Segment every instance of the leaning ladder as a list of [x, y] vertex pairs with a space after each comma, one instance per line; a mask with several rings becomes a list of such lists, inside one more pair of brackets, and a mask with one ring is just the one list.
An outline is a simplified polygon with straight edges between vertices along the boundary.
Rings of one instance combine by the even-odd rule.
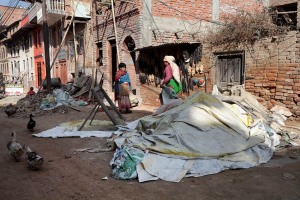
[[[101, 86], [97, 86], [97, 87], [91, 89], [92, 93], [98, 102], [98, 104], [96, 104], [83, 123], [78, 129], [78, 131], [81, 131], [84, 126], [89, 118], [92, 116], [90, 123], [91, 124], [100, 106], [101, 106], [114, 125], [126, 125], [125, 120], [123, 116], [117, 108], [113, 102]], [[114, 114], [113, 115], [103, 101], [104, 97], [105, 98], [113, 109], [113, 111], [117, 114], [117, 118]]]

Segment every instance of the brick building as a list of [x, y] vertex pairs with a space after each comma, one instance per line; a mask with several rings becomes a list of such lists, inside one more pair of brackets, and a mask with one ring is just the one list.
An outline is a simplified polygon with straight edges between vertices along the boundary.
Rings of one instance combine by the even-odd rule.
[[282, 18], [283, 23], [289, 23], [291, 30], [286, 34], [270, 38], [262, 38], [250, 49], [242, 48], [223, 51], [205, 48], [202, 61], [208, 67], [211, 80], [209, 86], [210, 91], [215, 84], [223, 88], [229, 88], [233, 85], [240, 84], [244, 84], [247, 91], [257, 96], [259, 101], [268, 108], [270, 108], [277, 104], [283, 105], [292, 111], [295, 116], [300, 116], [299, 108], [300, 94], [299, 90], [300, 66], [299, 41], [300, 37], [299, 32], [300, 18], [298, 1], [294, 0], [285, 1], [275, 0], [269, 1], [269, 7], [276, 10]]
[[[298, 0], [271, 0], [267, 1], [255, 0], [245, 2], [234, 0], [205, 0], [183, 1], [161, 0], [114, 0], [115, 25], [113, 18], [111, 0], [83, 1], [57, 0], [51, 0], [48, 6], [48, 19], [50, 38], [50, 58], [52, 62], [66, 30], [70, 26], [65, 42], [60, 50], [52, 72], [52, 77], [60, 77], [63, 83], [70, 81], [77, 70], [81, 69], [87, 74], [95, 74], [94, 65], [104, 71], [104, 78], [103, 87], [113, 100], [113, 78], [119, 62], [126, 62], [135, 92], [143, 102], [154, 103], [160, 89], [154, 86], [143, 84], [141, 77], [153, 74], [155, 77], [162, 78], [163, 66], [162, 58], [166, 55], [174, 55], [178, 64], [190, 67], [195, 70], [193, 76], [194, 80], [199, 82], [191, 87], [197, 91], [211, 92], [213, 85], [217, 85], [221, 88], [229, 88], [233, 85], [244, 84], [247, 91], [256, 95], [263, 104], [270, 108], [276, 103], [281, 103], [290, 109], [296, 116], [300, 116], [300, 86], [299, 67], [300, 62], [299, 43], [300, 35], [299, 30], [300, 18]], [[244, 48], [237, 48], [229, 50], [212, 49], [205, 39], [211, 29], [218, 29], [224, 20], [224, 16], [233, 15], [240, 11], [249, 12], [260, 9], [271, 7], [282, 13], [281, 18], [294, 26], [286, 35], [278, 37], [260, 39], [251, 50]], [[36, 9], [34, 5], [23, 18], [21, 25], [35, 24], [34, 33], [41, 24], [40, 8]], [[73, 13], [75, 18], [74, 24], [70, 23]], [[204, 78], [206, 84], [197, 84]], [[30, 0], [37, 8], [39, 3]], [[8, 52], [2, 47], [0, 52]], [[2, 69], [7, 69], [4, 64]], [[200, 71], [206, 73], [196, 73]]]
[[276, 38], [267, 38], [257, 43], [254, 54], [246, 53], [246, 77], [251, 77], [251, 80], [247, 80], [245, 85], [247, 90], [252, 93], [261, 98], [260, 99], [266, 106], [270, 108], [276, 103], [280, 103], [290, 109], [295, 116], [300, 116], [300, 39], [300, 34], [299, 30], [300, 26], [300, 12], [299, 1], [295, 0], [282, 1], [278, 0], [270, 0], [270, 6], [282, 12], [285, 20], [293, 25], [291, 30], [284, 36]]
[[[299, 108], [300, 104], [299, 72], [300, 67], [299, 38], [299, 28], [300, 18], [298, 0], [242, 1], [231, 0], [189, 1], [154, 0], [148, 1], [139, 1], [115, 1], [115, 12], [117, 41], [115, 37], [110, 1], [101, 1], [95, 4], [94, 34], [97, 47], [95, 53], [98, 60], [98, 64], [105, 72], [104, 88], [112, 94], [113, 77], [117, 66], [116, 45], [118, 45], [120, 60], [128, 65], [129, 73], [133, 82], [133, 86], [144, 102], [153, 103], [158, 92], [158, 88], [141, 85], [140, 80], [141, 74], [153, 74], [161, 78], [163, 67], [161, 62], [164, 55], [173, 55], [178, 61], [182, 60], [183, 51], [187, 51], [193, 62], [189, 64], [196, 68], [203, 68], [207, 79], [205, 86], [195, 87], [195, 90], [211, 92], [214, 84], [224, 89], [230, 89], [232, 85], [244, 84], [246, 89], [258, 97], [259, 101], [269, 108], [279, 103], [290, 109], [296, 116], [300, 116]], [[251, 50], [244, 48], [237, 48], [230, 50], [213, 49], [205, 42], [205, 36], [209, 35], [208, 31], [212, 27], [218, 28], [225, 16], [232, 15], [240, 11], [248, 12], [269, 7], [283, 13], [280, 16], [295, 27], [285, 35], [275, 38], [262, 38], [255, 44]], [[193, 76], [203, 76], [203, 73]]]
[[16, 21], [20, 21], [22, 18], [22, 14], [27, 10], [23, 8], [15, 8], [7, 6], [2, 6], [0, 5], [0, 35], [0, 70], [3, 74], [3, 77], [5, 82], [10, 81], [12, 80], [13, 72], [12, 66], [11, 66], [13, 62], [15, 61], [11, 62], [10, 49], [8, 49], [6, 45], [2, 42], [6, 40], [8, 36], [10, 38], [12, 34], [11, 33], [17, 31], [11, 29], [13, 28], [9, 28], [9, 30], [6, 29], [9, 27], [15, 27], [17, 26], [13, 24], [19, 23]]
[[[52, 65], [51, 76], [53, 78], [59, 78], [63, 84], [72, 81], [79, 69], [88, 74], [92, 75], [93, 71], [92, 58], [93, 54], [87, 53], [92, 51], [92, 44], [90, 26], [90, 0], [82, 0], [78, 1], [66, 0], [48, 0], [46, 3], [47, 22], [49, 33], [49, 47], [50, 65]], [[32, 4], [23, 16], [21, 23], [21, 29], [25, 29], [32, 34], [32, 42], [34, 62], [34, 68], [35, 86], [38, 87], [42, 85], [42, 80], [45, 79], [46, 73], [46, 69], [44, 49], [44, 36], [42, 26], [43, 22], [42, 5], [41, 1], [29, 0], [25, 0]]]
[[[262, 8], [263, 2], [254, 0], [245, 2], [232, 0], [221, 1], [217, 0], [174, 1], [170, 0], [148, 0], [116, 1], [114, 6], [116, 26], [116, 37], [114, 32], [113, 11], [109, 0], [103, 0], [94, 2], [94, 33], [96, 45], [95, 53], [97, 60], [98, 67], [102, 68], [105, 74], [103, 87], [112, 97], [113, 87], [113, 77], [117, 67], [117, 50], [119, 50], [119, 56], [120, 62], [125, 62], [132, 80], [134, 89], [144, 102], [148, 97], [142, 96], [148, 92], [140, 91], [140, 77], [144, 74], [148, 75], [152, 74], [162, 79], [163, 73], [163, 64], [162, 60], [165, 55], [173, 55], [179, 64], [184, 61], [183, 55], [185, 51], [191, 59], [190, 64], [194, 68], [200, 66], [203, 62], [203, 51], [204, 37], [207, 33], [208, 27], [214, 26], [222, 21], [224, 14], [234, 14], [238, 9], [251, 10]], [[205, 63], [207, 68], [210, 68], [211, 63]]]

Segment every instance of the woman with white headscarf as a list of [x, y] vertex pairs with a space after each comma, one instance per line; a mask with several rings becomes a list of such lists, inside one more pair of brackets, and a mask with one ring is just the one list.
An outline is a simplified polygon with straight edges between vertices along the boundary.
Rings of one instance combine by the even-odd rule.
[[165, 56], [163, 60], [164, 60], [165, 69], [164, 70], [164, 78], [162, 82], [162, 85], [166, 85], [167, 87], [171, 87], [174, 91], [177, 94], [182, 91], [182, 87], [180, 79], [180, 72], [179, 68], [175, 62], [175, 58], [172, 56]]

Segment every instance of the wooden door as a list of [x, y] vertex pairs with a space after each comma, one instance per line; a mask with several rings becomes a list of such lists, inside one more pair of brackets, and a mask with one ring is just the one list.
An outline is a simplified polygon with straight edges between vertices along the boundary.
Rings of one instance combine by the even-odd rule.
[[234, 85], [239, 85], [243, 83], [243, 74], [244, 68], [241, 55], [236, 55], [234, 56], [222, 56], [218, 57], [217, 66], [217, 83], [220, 88], [227, 89]]
[[42, 84], [42, 67], [41, 62], [38, 62], [37, 65], [37, 80], [38, 86], [41, 86]]
[[61, 62], [60, 64], [59, 62], [60, 68], [59, 72], [60, 70], [60, 76], [59, 76], [61, 80], [61, 81], [62, 84], [66, 84], [67, 82], [67, 71], [66, 62]]

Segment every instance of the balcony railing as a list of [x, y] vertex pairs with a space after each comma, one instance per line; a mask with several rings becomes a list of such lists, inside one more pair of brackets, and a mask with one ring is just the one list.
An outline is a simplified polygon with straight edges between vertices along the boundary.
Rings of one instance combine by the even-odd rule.
[[50, 12], [60, 13], [65, 11], [65, 0], [47, 0], [47, 10]]
[[[65, 15], [65, 0], [44, 0], [46, 1], [47, 11], [48, 25], [51, 25], [55, 23], [60, 20], [63, 15]], [[42, 12], [42, 4], [37, 2], [35, 2], [31, 8], [23, 14], [23, 22], [22, 26], [25, 25], [28, 29], [30, 24], [42, 24], [42, 17], [43, 19]]]

